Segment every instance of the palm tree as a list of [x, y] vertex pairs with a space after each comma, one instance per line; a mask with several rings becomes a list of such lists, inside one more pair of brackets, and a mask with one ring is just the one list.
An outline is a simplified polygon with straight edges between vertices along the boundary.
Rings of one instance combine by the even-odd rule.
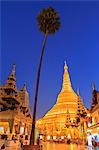
[[37, 77], [36, 84], [36, 88], [34, 102], [33, 118], [32, 123], [32, 128], [30, 140], [30, 145], [34, 145], [35, 132], [35, 128], [36, 112], [37, 104], [38, 90], [39, 86], [40, 74], [42, 62], [43, 57], [44, 53], [45, 46], [47, 38], [49, 34], [53, 34], [57, 32], [56, 31], [60, 28], [60, 20], [59, 15], [52, 7], [48, 7], [48, 8], [42, 10], [39, 14], [37, 18], [39, 29], [42, 33], [43, 31], [44, 36], [44, 40], [41, 53], [40, 57], [40, 61], [39, 63]]

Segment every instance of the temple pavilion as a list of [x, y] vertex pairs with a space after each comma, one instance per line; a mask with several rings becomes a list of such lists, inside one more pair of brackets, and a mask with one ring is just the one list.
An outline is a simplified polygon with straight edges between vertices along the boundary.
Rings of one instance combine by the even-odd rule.
[[79, 127], [80, 117], [81, 115], [82, 117], [87, 114], [87, 110], [84, 106], [84, 104], [82, 100], [81, 99], [79, 91], [78, 90], [77, 95], [74, 91], [72, 87], [68, 70], [68, 67], [66, 63], [65, 62], [64, 68], [63, 81], [61, 90], [59, 94], [58, 95], [55, 105], [45, 114], [43, 118], [39, 119], [36, 123], [38, 128], [39, 128], [40, 133], [44, 135], [43, 136], [47, 138], [47, 140], [58, 138], [72, 138], [72, 139], [76, 138], [80, 138], [81, 136], [81, 134], [80, 134], [83, 127]]
[[12, 71], [10, 75], [9, 75], [7, 80], [5, 84], [6, 85], [0, 85], [0, 132], [1, 136], [2, 134], [10, 136], [11, 135], [30, 135], [31, 130], [32, 118], [30, 110], [29, 101], [28, 93], [26, 87], [26, 85], [24, 84], [22, 89], [21, 90], [17, 89], [16, 83], [15, 70], [15, 65], [13, 65]]

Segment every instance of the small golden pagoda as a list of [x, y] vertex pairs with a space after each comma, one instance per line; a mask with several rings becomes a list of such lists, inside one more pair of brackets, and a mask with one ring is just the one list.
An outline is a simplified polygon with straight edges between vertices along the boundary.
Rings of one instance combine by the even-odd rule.
[[15, 66], [17, 65], [13, 65], [12, 71], [10, 75], [9, 75], [7, 80], [4, 86], [2, 85], [0, 85], [0, 134], [4, 134], [9, 136], [12, 135], [28, 135], [30, 136], [32, 120], [32, 116], [30, 111], [29, 100], [28, 94], [25, 83], [23, 87], [21, 90], [17, 89], [16, 83], [15, 70]]
[[40, 130], [41, 133], [49, 139], [54, 137], [61, 137], [63, 138], [64, 136], [68, 138], [68, 137], [73, 138], [78, 138], [80, 137], [79, 132], [77, 120], [78, 117], [79, 119], [79, 115], [80, 115], [87, 112], [86, 108], [85, 108], [82, 100], [81, 99], [79, 92], [78, 91], [78, 95], [76, 94], [72, 88], [68, 71], [68, 67], [66, 63], [66, 61], [64, 67], [64, 72], [63, 79], [62, 88], [57, 98], [57, 100], [54, 106], [45, 114], [43, 118], [39, 119], [36, 124], [37, 124], [37, 126]]

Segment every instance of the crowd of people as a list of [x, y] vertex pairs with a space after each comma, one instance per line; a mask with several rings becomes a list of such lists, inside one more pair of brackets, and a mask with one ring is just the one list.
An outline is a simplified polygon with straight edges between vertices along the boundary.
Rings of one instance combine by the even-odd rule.
[[[80, 139], [73, 139], [75, 140], [68, 138], [67, 139], [63, 139], [63, 143], [70, 144], [84, 145], [88, 146], [89, 148], [90, 146], [88, 143], [88, 140], [86, 139], [87, 140], [83, 139], [84, 140]], [[91, 142], [91, 148], [95, 150], [99, 150], [99, 142], [95, 142], [97, 141], [93, 138], [92, 137], [90, 142]], [[40, 134], [37, 139], [37, 145], [41, 145], [42, 148], [43, 143], [42, 145], [42, 140], [44, 142], [48, 141], [46, 140], [40, 139]], [[60, 143], [60, 140], [58, 139], [55, 139], [51, 141], [55, 142]]]
[[[21, 148], [24, 146], [22, 145], [29, 145], [29, 139], [28, 135], [22, 136], [24, 135], [20, 135], [19, 137], [16, 135], [12, 135], [12, 139], [10, 140], [9, 140], [7, 135], [0, 135], [0, 141], [2, 141], [0, 147], [1, 150], [2, 150], [3, 148], [4, 150], [7, 145], [8, 147], [10, 142], [17, 143], [18, 143]], [[72, 144], [82, 145], [83, 144], [89, 146], [91, 145], [93, 149], [98, 150], [99, 148], [99, 142], [95, 142], [97, 141], [93, 138], [92, 137], [90, 141], [86, 140], [88, 141], [84, 140], [76, 139], [74, 141], [69, 138], [65, 140], [65, 143], [69, 144], [73, 143]], [[43, 140], [44, 139], [40, 138], [40, 135], [38, 135], [36, 143], [40, 146], [40, 150], [41, 148], [42, 150]], [[92, 144], [87, 143], [89, 142]]]

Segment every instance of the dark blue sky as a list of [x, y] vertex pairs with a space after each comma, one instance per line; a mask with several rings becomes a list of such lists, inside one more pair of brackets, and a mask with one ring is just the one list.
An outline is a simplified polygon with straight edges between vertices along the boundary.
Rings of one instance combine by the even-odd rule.
[[92, 88], [91, 89], [92, 80], [94, 80], [97, 90], [99, 87], [99, 2], [2, 2], [1, 8], [1, 23], [2, 27], [1, 30], [2, 46], [2, 50], [1, 57], [2, 55], [1, 76], [1, 83], [4, 84], [7, 78], [11, 71], [13, 63], [16, 63], [16, 67], [17, 87], [21, 89], [25, 81], [27, 84], [27, 89], [29, 93], [31, 107], [32, 109], [35, 89], [35, 82], [37, 73], [37, 69], [43, 40], [43, 34], [38, 30], [37, 19], [36, 19], [39, 12], [42, 8], [50, 6], [54, 7], [60, 14], [61, 22], [61, 27], [59, 31], [54, 35], [50, 35], [47, 40], [42, 67], [40, 84], [38, 102], [37, 117], [40, 117], [55, 103], [57, 96], [61, 89], [63, 70], [64, 60], [66, 60], [68, 64], [72, 82], [73, 88], [76, 91], [79, 86], [80, 90], [81, 96], [84, 100], [86, 108], [87, 106], [88, 108], [91, 100]]

